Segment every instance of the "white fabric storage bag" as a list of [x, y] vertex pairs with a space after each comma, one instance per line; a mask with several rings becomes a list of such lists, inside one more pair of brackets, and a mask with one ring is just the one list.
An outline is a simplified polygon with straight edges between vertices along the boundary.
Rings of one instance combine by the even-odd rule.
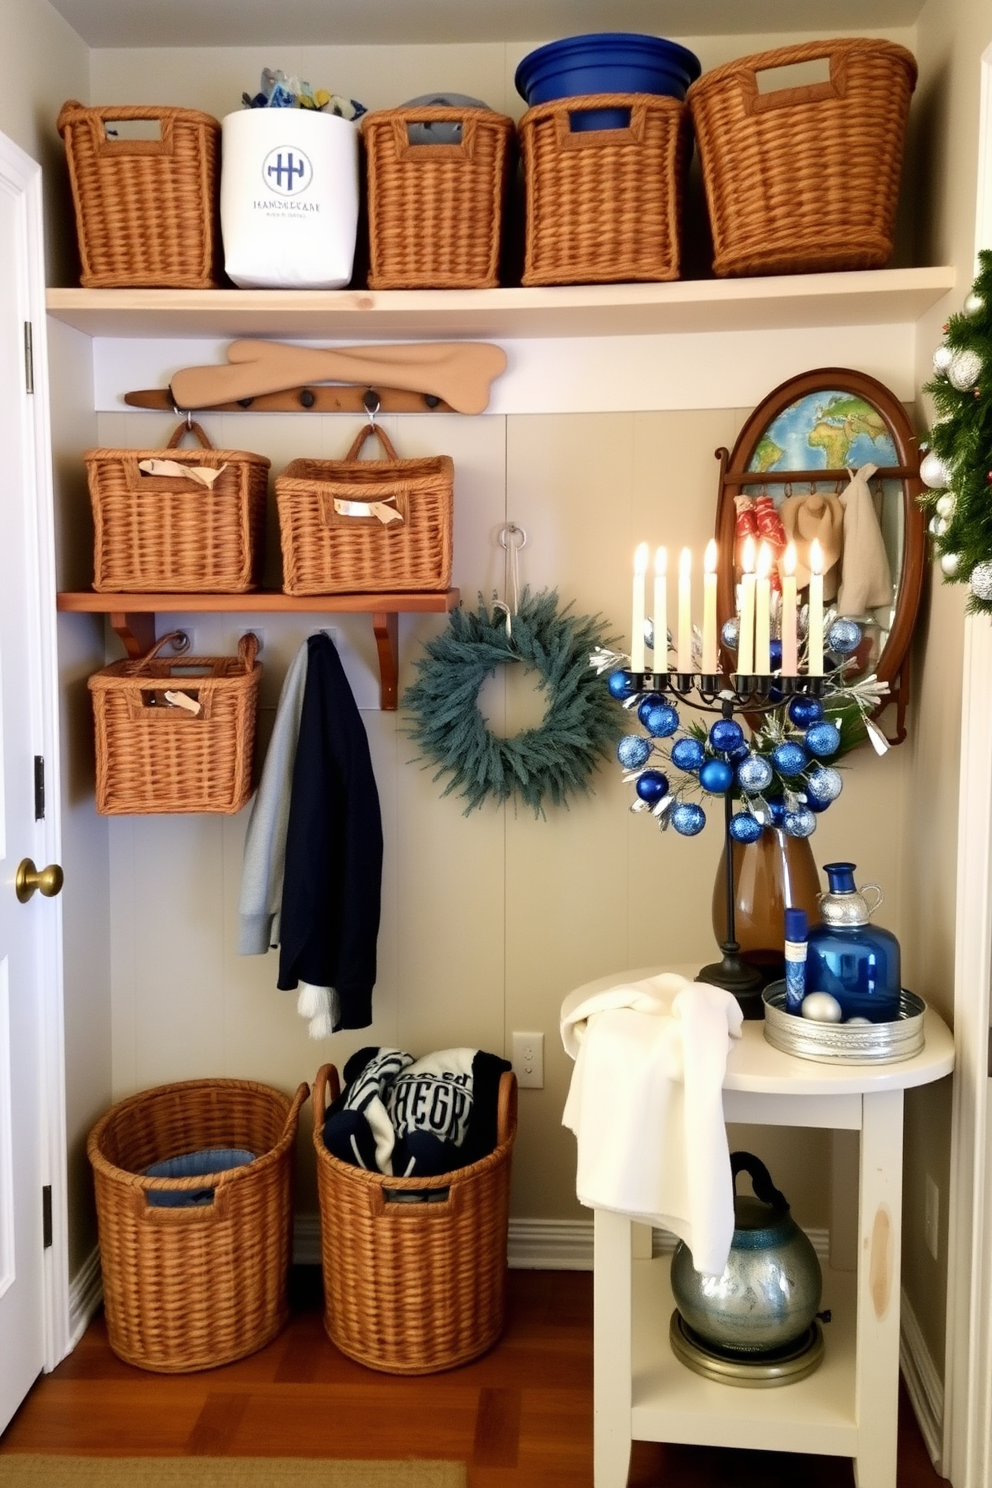
[[351, 282], [358, 216], [358, 132], [351, 120], [304, 109], [246, 109], [226, 116], [222, 121], [221, 222], [226, 272], [236, 285], [245, 288], [340, 288]]

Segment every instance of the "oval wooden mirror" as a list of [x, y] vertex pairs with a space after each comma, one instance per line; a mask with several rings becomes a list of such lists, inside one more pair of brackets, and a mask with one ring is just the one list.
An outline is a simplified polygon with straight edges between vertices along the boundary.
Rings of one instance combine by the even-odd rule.
[[[720, 482], [716, 528], [719, 557], [718, 608], [720, 626], [736, 613], [743, 529], [753, 524], [795, 541], [800, 602], [808, 579], [809, 543], [817, 536], [824, 554], [824, 598], [830, 608], [859, 622], [863, 637], [848, 677], [875, 675], [891, 689], [878, 712], [895, 707], [894, 744], [904, 740], [909, 687], [908, 652], [918, 611], [925, 568], [925, 520], [917, 499], [921, 490], [918, 442], [901, 402], [877, 379], [850, 369], [828, 368], [807, 372], [780, 385], [751, 413], [731, 453], [719, 448]], [[865, 486], [851, 479], [863, 467], [875, 467]]]

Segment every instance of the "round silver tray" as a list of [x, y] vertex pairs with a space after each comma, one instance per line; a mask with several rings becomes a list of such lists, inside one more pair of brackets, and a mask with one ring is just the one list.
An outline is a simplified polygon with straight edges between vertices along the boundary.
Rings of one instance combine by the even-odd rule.
[[764, 1034], [769, 1043], [781, 1051], [817, 1062], [859, 1065], [898, 1062], [911, 1058], [923, 1049], [925, 1001], [905, 988], [900, 993], [900, 1017], [890, 1022], [867, 1024], [840, 1024], [813, 1021], [785, 1011], [785, 982], [779, 981], [769, 985], [762, 994], [764, 1006]]
[[709, 1345], [694, 1332], [675, 1309], [671, 1318], [669, 1340], [674, 1355], [689, 1369], [706, 1378], [729, 1385], [748, 1388], [766, 1388], [786, 1385], [808, 1377], [818, 1368], [823, 1359], [824, 1343], [822, 1329], [816, 1320], [791, 1347], [761, 1357], [745, 1358], [723, 1353]]

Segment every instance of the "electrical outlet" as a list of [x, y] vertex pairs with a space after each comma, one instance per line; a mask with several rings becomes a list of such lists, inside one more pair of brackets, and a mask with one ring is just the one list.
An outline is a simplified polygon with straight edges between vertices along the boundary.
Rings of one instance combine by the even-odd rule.
[[940, 1196], [938, 1186], [928, 1173], [925, 1179], [925, 1220], [924, 1237], [927, 1248], [934, 1259], [938, 1259], [939, 1204]]
[[544, 1088], [544, 1034], [540, 1032], [513, 1032], [512, 1037], [512, 1066], [519, 1086], [525, 1088]]

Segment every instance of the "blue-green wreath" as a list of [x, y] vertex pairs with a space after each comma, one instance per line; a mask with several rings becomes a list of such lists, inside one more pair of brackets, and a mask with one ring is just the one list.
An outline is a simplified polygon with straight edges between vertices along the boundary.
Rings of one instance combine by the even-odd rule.
[[[604, 642], [605, 622], [598, 616], [575, 616], [569, 607], [559, 611], [556, 591], [545, 591], [533, 596], [525, 589], [508, 630], [506, 613], [495, 606], [490, 612], [481, 597], [475, 613], [460, 607], [452, 612], [445, 632], [425, 644], [425, 654], [414, 663], [419, 675], [403, 696], [403, 707], [413, 718], [409, 732], [426, 760], [439, 766], [433, 780], [451, 776], [442, 795], [457, 792], [466, 802], [466, 816], [490, 798], [502, 803], [517, 797], [542, 817], [546, 801], [565, 806], [573, 793], [590, 791], [589, 778], [601, 758], [610, 753], [622, 731], [622, 712], [590, 664], [590, 652]], [[549, 695], [543, 724], [505, 739], [489, 730], [477, 701], [484, 681], [500, 666], [517, 662], [537, 673], [538, 687]]]

